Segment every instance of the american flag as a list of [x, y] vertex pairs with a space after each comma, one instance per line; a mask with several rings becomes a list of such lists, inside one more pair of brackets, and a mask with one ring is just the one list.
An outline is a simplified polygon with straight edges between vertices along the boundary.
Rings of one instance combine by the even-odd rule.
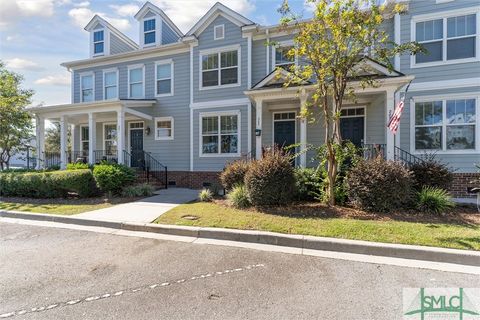
[[395, 135], [397, 133], [399, 126], [401, 117], [405, 104], [404, 105], [406, 94], [410, 85], [410, 83], [407, 87], [403, 96], [398, 103], [392, 116], [391, 116], [387, 126], [391, 132]]

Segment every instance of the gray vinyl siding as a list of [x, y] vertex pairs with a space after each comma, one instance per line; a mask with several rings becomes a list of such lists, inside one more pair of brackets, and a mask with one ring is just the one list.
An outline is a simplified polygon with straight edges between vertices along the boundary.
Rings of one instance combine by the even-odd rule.
[[167, 44], [177, 42], [179, 39], [178, 35], [163, 21], [162, 22], [162, 44]]
[[[241, 28], [237, 26], [222, 16], [218, 16], [198, 37], [199, 45], [193, 48], [193, 80], [194, 102], [201, 102], [217, 100], [245, 98], [244, 92], [247, 88], [247, 72], [248, 68], [247, 61], [247, 39], [242, 37]], [[240, 45], [240, 71], [239, 86], [224, 88], [219, 88], [199, 90], [200, 85], [199, 74], [201, 72], [199, 63], [201, 50], [225, 47], [225, 46]], [[214, 40], [214, 25], [224, 24], [224, 28], [225, 35], [224, 39], [218, 40]]]
[[[476, 77], [480, 74], [480, 61], [464, 63], [459, 63], [428, 67], [410, 68], [410, 55], [401, 55], [401, 71], [406, 74], [415, 76], [415, 83], [419, 82], [434, 81], [449, 80]], [[409, 2], [409, 10], [405, 15], [401, 15], [401, 39], [402, 43], [411, 41], [411, 17], [422, 14], [446, 12], [457, 9], [472, 7], [478, 7], [479, 1], [463, 0], [457, 0], [450, 2], [440, 4], [436, 4], [436, 0], [417, 0]], [[477, 58], [480, 53], [477, 52]], [[477, 29], [480, 28], [477, 24]], [[474, 12], [472, 8], [472, 13]]]
[[127, 44], [113, 33], [110, 33], [110, 54], [117, 54], [132, 51], [133, 49]]
[[210, 157], [212, 156], [204, 157], [200, 157], [200, 146], [201, 142], [200, 125], [200, 113], [219, 112], [229, 112], [227, 111], [235, 112], [240, 111], [240, 124], [239, 128], [240, 140], [240, 155], [246, 155], [248, 152], [248, 121], [248, 105], [240, 105], [236, 106], [215, 108], [209, 108], [195, 109], [193, 112], [193, 149], [194, 171], [221, 171], [229, 161], [233, 161], [241, 157], [228, 157], [220, 156]]
[[253, 41], [252, 48], [252, 86], [253, 86], [263, 79], [267, 74], [266, 56], [267, 52], [266, 40], [259, 40]]
[[[401, 148], [409, 152], [414, 152], [414, 145], [410, 146], [410, 134], [411, 126], [415, 125], [409, 120], [414, 106], [410, 105], [410, 100], [412, 97], [433, 96], [443, 96], [450, 94], [469, 93], [480, 92], [480, 87], [473, 87], [469, 88], [464, 88], [444, 90], [439, 90], [415, 92], [408, 93], [405, 103], [405, 108], [402, 117], [402, 121], [400, 125], [400, 130]], [[472, 154], [443, 154], [439, 151], [436, 155], [437, 159], [447, 164], [456, 170], [456, 172], [476, 172], [474, 165], [475, 163], [480, 164], [480, 153]], [[480, 130], [480, 124], [476, 123], [476, 131]]]

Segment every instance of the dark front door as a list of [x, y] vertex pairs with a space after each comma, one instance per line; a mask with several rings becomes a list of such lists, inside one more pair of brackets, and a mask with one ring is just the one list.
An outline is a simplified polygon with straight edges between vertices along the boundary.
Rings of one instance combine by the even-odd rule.
[[144, 157], [143, 152], [143, 129], [131, 129], [130, 132], [130, 146], [131, 160], [131, 164], [130, 162], [131, 167], [138, 167], [142, 166]]
[[340, 126], [342, 138], [344, 141], [348, 140], [358, 147], [362, 146], [364, 139], [364, 117], [349, 117], [345, 118], [340, 118]]
[[274, 143], [280, 147], [286, 147], [290, 145], [295, 144], [295, 120], [290, 121], [274, 121]]

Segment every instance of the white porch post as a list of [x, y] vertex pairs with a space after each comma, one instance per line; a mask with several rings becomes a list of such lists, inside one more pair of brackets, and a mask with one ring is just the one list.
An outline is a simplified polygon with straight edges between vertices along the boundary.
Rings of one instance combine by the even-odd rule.
[[96, 139], [96, 116], [94, 113], [90, 112], [88, 115], [89, 138], [89, 153], [88, 155], [90, 164], [95, 164], [95, 159]]
[[76, 140], [77, 130], [75, 124], [70, 124], [71, 136], [71, 156], [72, 162], [75, 162], [76, 159], [75, 158], [76, 145]]
[[[307, 145], [307, 120], [304, 116], [300, 120], [300, 167], [305, 168], [307, 159], [306, 150], [305, 152]], [[307, 97], [305, 93], [303, 92], [300, 97], [300, 107], [302, 111], [305, 107], [306, 101], [307, 101]]]
[[255, 136], [256, 134], [256, 158], [257, 160], [262, 158], [262, 133], [263, 135], [262, 128], [262, 121], [263, 103], [262, 99], [255, 99], [256, 109], [256, 131]]
[[395, 106], [395, 90], [391, 88], [386, 90], [386, 99], [385, 103], [386, 109], [386, 119], [385, 123], [386, 139], [386, 159], [389, 160], [394, 160], [394, 153], [395, 137], [393, 134], [386, 126], [389, 120], [391, 115], [393, 114]]
[[44, 163], [42, 161], [44, 160], [45, 140], [45, 120], [43, 117], [36, 115], [36, 138], [37, 158], [36, 169], [41, 169], [44, 167]]
[[117, 111], [117, 153], [118, 163], [123, 164], [124, 162], [124, 155], [123, 151], [125, 150], [125, 112], [122, 107], [121, 109]]
[[66, 116], [62, 115], [60, 118], [60, 158], [61, 164], [60, 162], [60, 167], [62, 170], [66, 169], [67, 157], [67, 129], [68, 125]]

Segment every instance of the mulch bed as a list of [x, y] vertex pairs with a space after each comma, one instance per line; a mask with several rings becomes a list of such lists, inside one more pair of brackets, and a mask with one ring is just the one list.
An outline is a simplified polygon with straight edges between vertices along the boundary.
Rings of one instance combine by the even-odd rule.
[[[368, 212], [351, 207], [337, 206], [330, 207], [326, 205], [316, 202], [303, 202], [285, 206], [252, 208], [247, 210], [253, 210], [269, 214], [284, 216], [306, 218], [343, 218], [365, 220], [388, 221], [398, 221], [428, 223], [438, 223], [459, 224], [475, 226], [480, 225], [480, 214], [475, 206], [471, 205], [458, 205], [447, 213], [442, 215], [431, 214], [410, 210], [406, 210], [389, 213], [378, 213]], [[222, 199], [218, 199], [214, 202], [221, 205], [230, 207], [229, 201]]]

